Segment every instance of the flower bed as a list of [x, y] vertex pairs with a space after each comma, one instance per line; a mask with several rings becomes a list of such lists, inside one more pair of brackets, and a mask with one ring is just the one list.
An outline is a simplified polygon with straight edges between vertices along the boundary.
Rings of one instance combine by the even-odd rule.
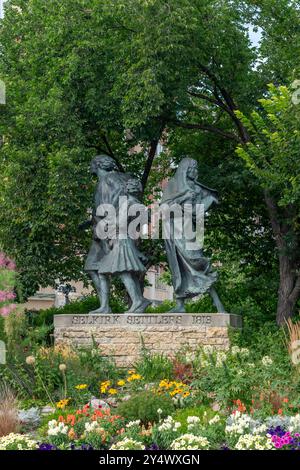
[[[19, 408], [32, 407], [28, 411], [24, 410], [19, 413], [23, 420], [16, 432], [0, 438], [1, 449], [80, 450], [137, 450], [144, 449], [195, 450], [298, 450], [300, 441], [300, 420], [298, 394], [298, 375], [288, 360], [288, 355], [264, 354], [234, 345], [228, 352], [218, 352], [209, 347], [201, 348], [196, 354], [183, 350], [173, 359], [147, 354], [130, 370], [117, 369], [109, 360], [103, 358], [96, 346], [89, 350], [76, 350], [69, 347], [38, 347], [24, 357], [18, 356], [18, 367], [13, 374], [21, 374], [22, 384], [26, 384], [29, 379], [28, 392], [30, 399], [23, 400], [24, 389], [20, 388]], [[6, 373], [9, 381], [17, 387], [9, 375], [9, 369]]]

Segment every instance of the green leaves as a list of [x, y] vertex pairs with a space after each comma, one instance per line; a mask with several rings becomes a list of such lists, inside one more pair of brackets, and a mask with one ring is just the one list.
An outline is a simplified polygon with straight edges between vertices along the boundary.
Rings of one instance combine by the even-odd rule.
[[299, 162], [300, 140], [299, 130], [300, 116], [300, 107], [293, 104], [291, 91], [286, 86], [276, 87], [273, 85], [269, 85], [269, 97], [258, 100], [262, 108], [261, 112], [255, 111], [251, 113], [251, 118], [246, 118], [240, 111], [238, 114], [240, 118], [252, 134], [252, 141], [245, 147], [240, 146], [237, 150], [237, 155], [243, 159], [250, 170], [260, 182], [263, 188], [267, 188], [278, 195], [278, 205], [285, 206], [299, 202], [300, 189], [298, 176], [300, 169]]

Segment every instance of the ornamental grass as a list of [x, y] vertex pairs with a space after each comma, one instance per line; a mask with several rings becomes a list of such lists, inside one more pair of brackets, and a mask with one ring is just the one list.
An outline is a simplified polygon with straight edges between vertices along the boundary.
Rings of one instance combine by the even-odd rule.
[[12, 391], [5, 384], [1, 384], [0, 387], [0, 437], [8, 435], [11, 433], [16, 433], [19, 427], [18, 413], [17, 408], [17, 402], [15, 397]]

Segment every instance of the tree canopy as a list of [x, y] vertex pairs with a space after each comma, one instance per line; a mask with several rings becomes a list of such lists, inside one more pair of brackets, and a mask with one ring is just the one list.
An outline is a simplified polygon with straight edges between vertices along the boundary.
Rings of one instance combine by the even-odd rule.
[[[118, 161], [120, 168], [133, 173], [141, 178], [146, 196], [168, 172], [171, 164], [184, 156], [190, 156], [198, 160], [203, 181], [216, 187], [222, 197], [222, 205], [208, 220], [208, 246], [252, 265], [254, 269], [278, 276], [274, 234], [260, 178], [235, 155], [237, 145], [246, 146], [253, 138], [253, 134], [243, 116], [250, 116], [253, 111], [259, 112], [264, 105], [257, 100], [267, 95], [270, 81], [277, 85], [287, 85], [294, 79], [299, 60], [299, 2], [283, 0], [277, 2], [208, 0], [72, 0], [52, 0], [46, 3], [42, 0], [7, 0], [5, 17], [0, 23], [0, 77], [7, 86], [7, 105], [0, 108], [0, 128], [3, 139], [0, 155], [1, 178], [0, 187], [0, 239], [6, 251], [16, 259], [26, 294], [34, 292], [38, 287], [53, 284], [56, 279], [69, 280], [82, 278], [82, 257], [86, 251], [89, 235], [77, 230], [90, 204], [92, 185], [88, 171], [90, 159], [99, 152], [108, 153]], [[249, 36], [249, 23], [260, 30], [262, 38], [259, 48], [254, 47]], [[157, 155], [157, 144], [164, 141], [166, 151]]]

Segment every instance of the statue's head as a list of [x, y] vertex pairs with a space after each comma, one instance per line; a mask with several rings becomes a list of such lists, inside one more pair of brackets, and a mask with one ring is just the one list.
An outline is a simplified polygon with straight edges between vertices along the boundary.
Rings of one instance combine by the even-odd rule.
[[138, 179], [134, 178], [130, 178], [126, 183], [126, 190], [127, 194], [133, 195], [136, 196], [140, 196], [142, 192], [142, 187], [141, 183]]
[[116, 171], [118, 170], [118, 166], [115, 160], [111, 157], [107, 155], [103, 154], [97, 156], [92, 160], [90, 168], [91, 173], [95, 175], [98, 175], [98, 169], [109, 172], [112, 171]]
[[190, 158], [183, 158], [179, 164], [177, 172], [183, 178], [187, 177], [188, 179], [193, 180], [197, 180], [198, 176], [198, 165], [196, 161]]

